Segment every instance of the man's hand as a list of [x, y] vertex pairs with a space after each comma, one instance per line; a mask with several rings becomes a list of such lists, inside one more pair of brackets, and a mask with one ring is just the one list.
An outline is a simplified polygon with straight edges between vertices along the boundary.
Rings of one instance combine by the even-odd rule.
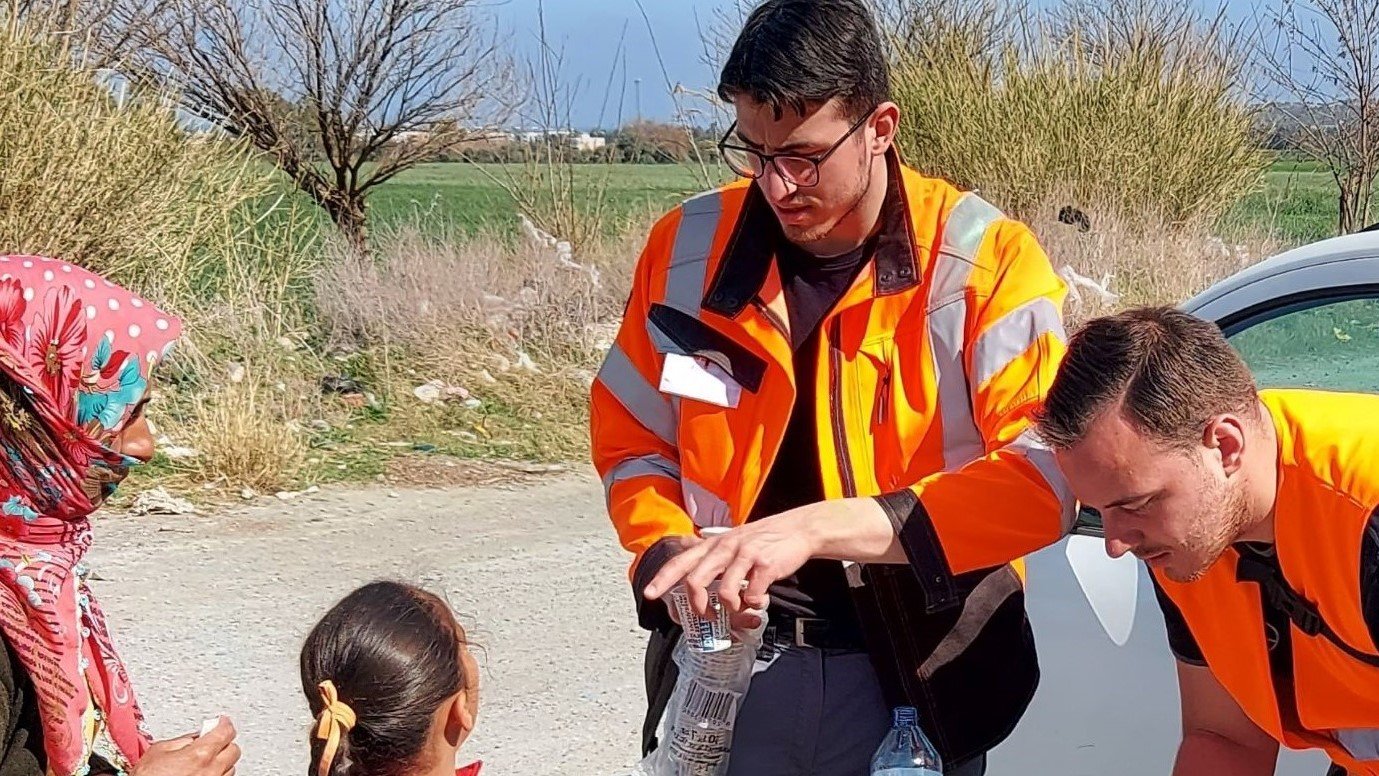
[[229, 719], [222, 717], [217, 726], [204, 736], [185, 736], [175, 739], [154, 743], [139, 762], [131, 770], [131, 776], [234, 776], [242, 752], [235, 742], [236, 731]]
[[710, 618], [707, 586], [717, 578], [719, 600], [732, 614], [765, 607], [767, 588], [773, 583], [796, 572], [809, 559], [818, 557], [867, 563], [904, 563], [906, 558], [887, 514], [873, 498], [853, 498], [819, 502], [739, 526], [726, 533], [698, 540], [665, 564], [643, 592], [649, 599], [664, 598], [677, 584], [685, 584], [693, 611]]
[[[765, 611], [769, 602], [769, 597], [763, 596], [743, 611], [730, 611], [730, 626], [733, 631], [749, 631], [761, 625], [761, 613]], [[698, 536], [672, 536], [665, 540], [673, 545], [678, 553], [682, 555], [685, 551], [702, 543], [706, 540]], [[672, 621], [677, 625], [683, 626], [679, 612], [672, 599], [671, 595], [668, 591], [660, 596], [648, 596], [648, 598], [659, 598], [665, 605]]]
[[757, 620], [743, 617], [749, 610], [761, 610], [767, 606], [767, 589], [772, 583], [792, 574], [811, 557], [812, 547], [801, 527], [802, 518], [795, 510], [740, 526], [726, 533], [705, 538], [691, 545], [665, 564], [644, 591], [647, 597], [653, 599], [667, 597], [673, 588], [683, 583], [689, 596], [691, 609], [704, 618], [712, 618], [707, 587], [717, 579], [719, 600], [733, 618], [733, 626], [755, 627]]
[[1177, 668], [1180, 690], [1183, 735], [1173, 772], [1177, 776], [1195, 776], [1206, 772], [1216, 776], [1267, 776], [1275, 773], [1279, 743], [1249, 719], [1236, 701], [1205, 666], [1194, 666], [1178, 661]]

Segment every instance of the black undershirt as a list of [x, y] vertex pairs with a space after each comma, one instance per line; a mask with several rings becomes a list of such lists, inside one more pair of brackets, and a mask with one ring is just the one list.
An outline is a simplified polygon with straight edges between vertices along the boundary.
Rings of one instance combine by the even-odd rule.
[[[814, 378], [820, 353], [820, 324], [847, 291], [870, 255], [869, 245], [834, 258], [818, 258], [782, 240], [776, 259], [789, 316], [797, 389], [797, 394], [780, 450], [748, 521], [755, 520], [824, 499], [815, 419], [820, 399], [815, 394]], [[780, 580], [770, 587], [771, 613], [828, 620], [834, 629], [860, 631], [842, 564], [831, 560], [809, 560], [794, 575]]]

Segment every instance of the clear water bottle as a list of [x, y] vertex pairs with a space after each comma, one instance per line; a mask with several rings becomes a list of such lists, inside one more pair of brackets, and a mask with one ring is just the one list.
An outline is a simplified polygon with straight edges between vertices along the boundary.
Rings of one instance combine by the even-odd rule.
[[913, 707], [897, 707], [893, 713], [893, 725], [871, 761], [871, 776], [941, 776], [943, 771], [940, 756], [919, 727], [917, 710]]
[[634, 768], [630, 776], [722, 776], [726, 773], [737, 709], [750, 684], [757, 652], [762, 640], [764, 625], [748, 632], [735, 632], [736, 639], [729, 648], [707, 652], [693, 648], [682, 638], [674, 650], [674, 660], [679, 668], [679, 677], [661, 724], [661, 745]]
[[[718, 616], [707, 620], [698, 617], [689, 606], [688, 597], [682, 587], [671, 592], [674, 605], [684, 626], [684, 635], [675, 647], [673, 658], [679, 669], [677, 682], [661, 723], [660, 746], [635, 767], [631, 776], [722, 776], [726, 774], [737, 710], [751, 683], [758, 650], [762, 645], [767, 615], [763, 611], [756, 627], [749, 630], [733, 630], [726, 611], [719, 610]], [[709, 588], [710, 601], [717, 607], [716, 583]], [[729, 530], [706, 528], [701, 533], [705, 536]]]

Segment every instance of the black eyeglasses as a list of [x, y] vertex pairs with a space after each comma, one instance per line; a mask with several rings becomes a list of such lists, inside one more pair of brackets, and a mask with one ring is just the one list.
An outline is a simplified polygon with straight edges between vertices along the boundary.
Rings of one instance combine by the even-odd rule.
[[717, 146], [725, 162], [738, 175], [753, 179], [760, 178], [765, 172], [768, 163], [774, 166], [781, 178], [799, 187], [812, 187], [819, 182], [819, 167], [850, 137], [869, 120], [873, 111], [869, 111], [826, 151], [819, 155], [811, 156], [790, 153], [778, 154], [767, 154], [742, 146], [730, 144], [728, 140], [735, 132], [737, 121], [733, 123]]

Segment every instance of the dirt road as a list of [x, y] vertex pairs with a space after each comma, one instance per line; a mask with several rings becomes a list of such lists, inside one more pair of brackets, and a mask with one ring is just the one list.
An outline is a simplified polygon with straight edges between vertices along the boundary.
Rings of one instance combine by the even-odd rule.
[[590, 470], [510, 486], [424, 491], [330, 491], [284, 503], [272, 501], [213, 515], [140, 517], [107, 515], [98, 522], [92, 565], [102, 580], [95, 583], [156, 735], [163, 738], [197, 728], [202, 719], [223, 711], [237, 720], [245, 753], [240, 773], [256, 776], [299, 776], [307, 771], [305, 736], [309, 722], [295, 664], [306, 631], [331, 603], [363, 581], [389, 576], [403, 577], [445, 594], [483, 648], [482, 711], [477, 732], [464, 754], [486, 760], [486, 774], [615, 774], [635, 761], [642, 708], [641, 657], [643, 638], [635, 624], [624, 571], [626, 561], [607, 524], [597, 483]]

